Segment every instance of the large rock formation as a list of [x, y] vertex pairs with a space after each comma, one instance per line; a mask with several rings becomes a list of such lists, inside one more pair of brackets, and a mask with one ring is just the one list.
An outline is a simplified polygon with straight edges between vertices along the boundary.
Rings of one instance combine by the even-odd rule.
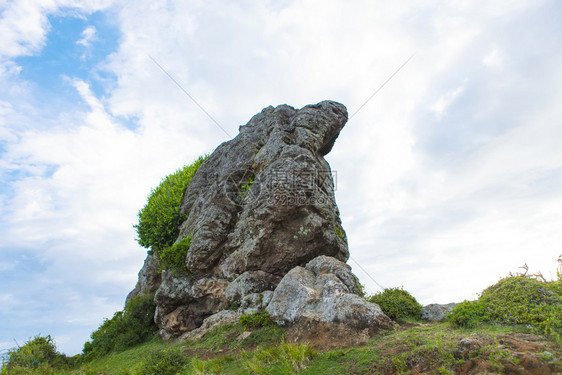
[[[157, 309], [155, 318], [164, 337], [177, 337], [200, 326], [203, 320], [227, 307], [245, 309], [279, 305], [279, 291], [273, 292], [290, 275], [306, 271], [309, 279], [301, 287], [318, 286], [313, 298], [333, 309], [322, 321], [353, 319], [364, 313], [372, 317], [359, 318], [360, 326], [382, 324], [388, 319], [374, 306], [360, 306], [356, 278], [344, 263], [349, 257], [346, 236], [342, 226], [334, 196], [334, 182], [330, 168], [324, 157], [330, 150], [347, 120], [347, 109], [338, 102], [326, 101], [297, 110], [287, 105], [266, 108], [241, 127], [237, 137], [220, 145], [201, 166], [189, 184], [179, 210], [188, 218], [181, 224], [179, 240], [190, 235], [191, 243], [185, 261], [189, 274], [180, 275], [167, 271], [162, 271], [162, 280], [155, 294]], [[355, 315], [344, 306], [349, 303], [359, 309]], [[296, 315], [308, 310], [309, 297]], [[143, 269], [139, 275], [146, 279], [148, 270]], [[140, 281], [136, 293], [144, 293]], [[285, 315], [279, 314], [278, 319], [283, 320]]]

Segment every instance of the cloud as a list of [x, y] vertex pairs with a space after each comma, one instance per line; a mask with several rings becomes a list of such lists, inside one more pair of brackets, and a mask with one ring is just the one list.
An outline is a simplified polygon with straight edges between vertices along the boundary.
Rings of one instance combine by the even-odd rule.
[[88, 26], [82, 31], [81, 35], [81, 39], [80, 39], [75, 43], [77, 44], [87, 48], [91, 46], [91, 43], [94, 39], [95, 41], [97, 29], [93, 26], [89, 25], [91, 26]]

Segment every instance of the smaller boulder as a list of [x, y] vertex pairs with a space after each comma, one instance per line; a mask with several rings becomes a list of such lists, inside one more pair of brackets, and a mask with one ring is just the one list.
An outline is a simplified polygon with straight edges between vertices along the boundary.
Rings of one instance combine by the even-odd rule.
[[447, 315], [453, 308], [457, 306], [457, 303], [450, 303], [448, 304], [430, 304], [422, 307], [421, 312], [421, 318], [425, 320], [436, 322], [441, 322], [445, 320]]
[[306, 322], [338, 324], [342, 323], [349, 328], [360, 330], [368, 329], [374, 333], [380, 328], [391, 328], [394, 324], [382, 311], [378, 305], [366, 301], [357, 294], [357, 279], [353, 274], [350, 267], [344, 263], [332, 257], [321, 256], [312, 260], [304, 267], [297, 266], [287, 273], [274, 291], [272, 299], [266, 309], [273, 321], [281, 325], [292, 325], [297, 322], [301, 324]]

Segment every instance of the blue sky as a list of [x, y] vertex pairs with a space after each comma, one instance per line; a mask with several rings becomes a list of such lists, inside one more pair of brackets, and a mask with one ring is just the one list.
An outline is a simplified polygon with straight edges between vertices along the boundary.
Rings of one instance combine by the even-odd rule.
[[561, 4], [555, 0], [437, 1], [394, 2], [325, 0], [246, 2], [217, 2], [139, 0], [133, 4], [115, 0], [0, 1], [0, 163], [0, 351], [40, 333], [54, 335], [59, 348], [69, 354], [78, 353], [91, 332], [105, 319], [121, 308], [147, 252], [136, 243], [133, 223], [149, 192], [161, 178], [229, 139], [150, 59], [155, 58], [231, 135], [265, 106], [286, 103], [297, 107], [327, 99], [341, 101], [352, 114], [413, 54], [411, 59], [389, 83], [350, 120], [327, 159], [338, 174], [337, 198], [352, 257], [349, 263], [371, 294], [379, 290], [372, 278], [385, 287], [403, 286], [424, 304], [472, 299], [483, 289], [527, 262], [532, 271], [554, 276], [562, 238], [562, 54]]

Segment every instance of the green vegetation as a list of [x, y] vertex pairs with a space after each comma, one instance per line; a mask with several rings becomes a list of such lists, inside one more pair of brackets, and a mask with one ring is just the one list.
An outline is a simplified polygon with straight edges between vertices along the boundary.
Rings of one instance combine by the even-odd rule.
[[240, 323], [247, 329], [251, 328], [266, 327], [274, 324], [269, 314], [265, 311], [257, 311], [252, 314], [243, 314], [240, 318]]
[[44, 374], [55, 374], [57, 370], [72, 366], [73, 360], [65, 355], [58, 352], [54, 340], [50, 335], [42, 336], [38, 335], [31, 339], [23, 345], [8, 351], [7, 358], [3, 363], [0, 375], [8, 374], [12, 375], [27, 374], [34, 372]]
[[179, 213], [179, 208], [184, 192], [201, 164], [207, 159], [208, 155], [205, 155], [198, 158], [195, 162], [180, 169], [164, 178], [158, 186], [152, 190], [147, 200], [147, 204], [138, 212], [139, 223], [134, 226], [138, 236], [137, 240], [141, 246], [154, 249], [160, 250], [173, 245], [179, 234], [179, 225], [187, 218]]
[[339, 238], [343, 238], [344, 237], [344, 233], [342, 228], [337, 224], [336, 225], [335, 223], [334, 228], [336, 234]]
[[297, 374], [306, 368], [307, 363], [315, 354], [309, 344], [300, 344], [298, 345], [283, 342], [277, 346], [259, 349], [250, 355], [245, 354], [243, 364], [244, 368], [251, 374]]
[[447, 316], [447, 320], [457, 327], [470, 328], [474, 328], [481, 322], [485, 320], [486, 314], [486, 309], [481, 301], [464, 301], [457, 305]]
[[394, 320], [402, 320], [406, 318], [410, 318], [419, 319], [422, 307], [412, 295], [406, 291], [400, 288], [387, 288], [382, 292], [367, 298], [368, 301], [379, 305], [385, 314]]
[[244, 183], [241, 187], [240, 197], [243, 198], [245, 197], [247, 193], [250, 189], [254, 182], [255, 177], [254, 176], [250, 176], [245, 184]]
[[161, 263], [161, 269], [167, 268], [171, 270], [177, 274], [187, 274], [188, 272], [185, 262], [186, 257], [191, 243], [191, 236], [187, 236], [182, 239], [171, 246], [167, 247], [162, 250], [158, 252]]
[[[469, 368], [474, 373], [526, 373], [526, 369], [532, 369], [538, 373], [559, 373], [562, 369], [562, 347], [546, 338], [529, 334], [530, 330], [522, 326], [499, 325], [483, 323], [471, 330], [457, 329], [450, 323], [413, 324], [409, 323], [394, 330], [381, 332], [364, 346], [324, 351], [314, 351], [307, 343], [295, 344], [284, 342], [285, 329], [276, 325], [246, 330], [242, 324], [223, 325], [197, 341], [167, 342], [155, 339], [119, 352], [114, 351], [102, 356], [50, 365], [20, 368], [10, 367], [14, 371], [3, 369], [1, 375], [24, 374], [42, 374], [83, 375], [106, 374], [127, 375], [176, 374], [321, 374], [325, 375], [374, 373], [383, 374], [431, 373], [440, 374], [467, 373]], [[8, 360], [16, 361], [15, 355]]]
[[83, 351], [85, 359], [89, 359], [99, 357], [107, 354], [111, 352], [119, 352], [144, 342], [153, 338], [157, 330], [154, 320], [155, 306], [153, 299], [154, 295], [146, 295], [142, 296], [137, 296], [130, 300], [123, 311], [119, 311], [114, 314], [113, 318], [105, 320], [96, 331], [91, 334], [91, 340], [85, 343]]
[[[483, 291], [479, 299], [485, 306], [490, 320], [504, 323], [515, 324], [528, 324], [540, 326], [546, 323], [546, 319], [554, 317], [562, 318], [562, 296], [555, 292], [560, 281], [554, 282], [546, 282], [538, 280], [534, 278], [518, 276], [513, 276], [501, 280], [496, 284]], [[562, 324], [558, 324], [558, 328], [562, 328]]]
[[559, 341], [561, 340], [562, 326], [562, 306], [561, 279], [548, 282], [541, 278], [517, 275], [505, 278], [484, 290], [477, 301], [466, 301], [460, 304], [448, 315], [447, 319], [456, 326], [467, 328], [472, 328], [484, 322], [492, 322], [504, 324], [529, 325]]
[[142, 366], [141, 373], [145, 375], [174, 375], [181, 371], [188, 361], [187, 357], [183, 354], [179, 347], [172, 347], [170, 348], [166, 348], [154, 350], [150, 352]]

